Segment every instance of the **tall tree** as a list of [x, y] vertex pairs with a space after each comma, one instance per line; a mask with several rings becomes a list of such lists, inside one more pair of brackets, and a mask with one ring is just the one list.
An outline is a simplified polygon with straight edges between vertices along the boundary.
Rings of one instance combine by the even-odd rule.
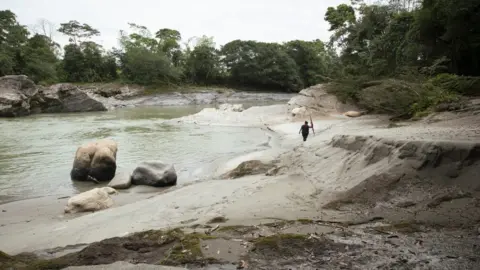
[[57, 30], [61, 33], [62, 33], [70, 38], [70, 42], [77, 44], [83, 40], [81, 39], [90, 39], [91, 37], [100, 35], [100, 32], [96, 29], [87, 24], [82, 24], [75, 20], [71, 20], [70, 22], [64, 23], [61, 24], [59, 29]]
[[0, 11], [0, 76], [21, 73], [23, 65], [24, 66], [22, 54], [22, 49], [28, 40], [28, 31], [25, 26], [20, 25], [17, 21], [15, 14], [9, 10]]

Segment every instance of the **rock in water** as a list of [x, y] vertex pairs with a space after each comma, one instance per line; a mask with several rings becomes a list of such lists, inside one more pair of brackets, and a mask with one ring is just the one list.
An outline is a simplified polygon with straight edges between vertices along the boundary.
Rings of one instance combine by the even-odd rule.
[[26, 116], [35, 113], [53, 113], [76, 112], [99, 111], [107, 111], [106, 107], [98, 101], [90, 97], [75, 86], [71, 84], [58, 84], [47, 88], [39, 87], [25, 75], [13, 75], [0, 77], [0, 117], [9, 117]]
[[163, 187], [176, 185], [177, 180], [177, 176], [176, 171], [173, 165], [167, 164], [160, 161], [150, 161], [141, 163], [133, 172], [131, 177], [133, 185], [144, 185], [158, 187]]
[[35, 95], [38, 91], [36, 86], [33, 81], [29, 80], [27, 76], [23, 75], [13, 75], [7, 76], [0, 77], [0, 117], [10, 117], [25, 116], [31, 114], [30, 107], [30, 98]]
[[90, 97], [79, 89], [79, 88], [71, 84], [57, 84], [48, 88], [40, 89], [37, 95], [32, 98], [31, 104], [33, 113], [56, 113], [77, 112], [106, 111], [107, 109], [102, 103]]
[[73, 213], [93, 211], [97, 211], [101, 210], [106, 209], [112, 206], [114, 202], [110, 196], [110, 194], [117, 194], [117, 191], [115, 189], [108, 187], [101, 188], [95, 188], [91, 190], [84, 192], [72, 197], [68, 200], [67, 205], [64, 210], [65, 213]]
[[116, 189], [126, 189], [130, 188], [131, 184], [131, 174], [127, 172], [120, 172], [122, 173], [117, 173], [113, 179], [112, 179], [108, 185], [108, 187], [110, 187]]
[[98, 181], [109, 181], [114, 178], [116, 171], [116, 155], [118, 148], [115, 141], [108, 139], [100, 140], [96, 142], [90, 142], [79, 147], [76, 152], [73, 167], [70, 173], [71, 179], [75, 181], [89, 181], [89, 177], [91, 177]]

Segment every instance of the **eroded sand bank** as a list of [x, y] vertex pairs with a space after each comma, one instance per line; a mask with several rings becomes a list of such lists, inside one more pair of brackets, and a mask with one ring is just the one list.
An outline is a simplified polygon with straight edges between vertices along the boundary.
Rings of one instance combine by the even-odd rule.
[[[13, 221], [0, 227], [0, 250], [13, 254], [21, 252], [49, 249], [57, 247], [89, 243], [148, 229], [156, 229], [205, 223], [214, 217], [223, 216], [228, 218], [226, 225], [241, 224], [246, 225], [281, 219], [308, 219], [332, 222], [361, 222], [367, 220], [381, 220], [385, 222], [417, 222], [453, 228], [464, 227], [475, 236], [480, 218], [479, 198], [480, 122], [477, 115], [442, 115], [440, 120], [428, 122], [405, 123], [391, 126], [384, 116], [368, 116], [357, 118], [346, 118], [334, 111], [329, 114], [312, 112], [316, 131], [304, 144], [298, 134], [299, 127], [308, 116], [294, 117], [290, 114], [291, 106], [276, 105], [265, 107], [254, 107], [242, 112], [222, 112], [207, 110], [195, 115], [173, 120], [189, 124], [254, 126], [267, 129], [276, 134], [276, 145], [270, 150], [239, 157], [218, 168], [218, 175], [248, 159], [278, 160], [279, 173], [274, 176], [258, 175], [232, 180], [211, 180], [197, 183], [148, 198], [141, 198], [135, 202], [71, 219], [50, 218], [53, 214], [46, 210], [22, 226], [22, 213]], [[34, 209], [35, 200], [2, 205], [3, 215], [23, 209]]]

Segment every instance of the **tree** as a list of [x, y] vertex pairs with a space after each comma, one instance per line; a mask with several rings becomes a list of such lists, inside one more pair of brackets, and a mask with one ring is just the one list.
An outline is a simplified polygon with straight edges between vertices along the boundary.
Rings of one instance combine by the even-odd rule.
[[213, 84], [220, 83], [222, 79], [222, 70], [220, 64], [220, 57], [218, 51], [215, 47], [215, 43], [213, 42], [213, 38], [209, 38], [205, 36], [201, 37], [203, 38], [198, 39], [195, 47], [188, 55], [185, 66], [185, 74], [187, 81], [191, 83], [208, 84]]
[[53, 82], [57, 80], [56, 67], [58, 60], [52, 46], [52, 41], [49, 37], [42, 35], [36, 34], [28, 40], [23, 50], [23, 56], [25, 65], [22, 68], [22, 74], [29, 74], [31, 79], [37, 82], [43, 81], [46, 82]]
[[0, 11], [0, 76], [12, 74], [17, 74], [22, 72], [22, 66], [24, 66], [22, 54], [22, 49], [28, 40], [28, 30], [17, 22], [15, 14], [9, 10]]
[[285, 43], [285, 48], [290, 57], [294, 60], [298, 67], [299, 74], [305, 87], [312, 86], [324, 81], [328, 76], [328, 71], [329, 69], [328, 64], [325, 60], [325, 47], [322, 41], [318, 40], [312, 41], [307, 41], [296, 40]]
[[167, 84], [178, 83], [180, 79], [180, 71], [173, 65], [171, 60], [159, 45], [159, 41], [154, 38], [151, 33], [146, 27], [130, 23], [130, 28], [133, 33], [129, 34], [124, 31], [120, 31], [120, 37], [121, 51], [117, 51], [123, 76], [129, 81], [140, 84]]
[[76, 44], [82, 40], [80, 39], [88, 39], [94, 36], [96, 36], [100, 35], [100, 32], [96, 29], [87, 24], [82, 24], [75, 20], [72, 20], [66, 23], [62, 23], [58, 31], [63, 34], [70, 37], [69, 41], [74, 43]]
[[235, 85], [267, 89], [289, 91], [296, 91], [303, 87], [302, 81], [299, 75], [298, 68], [295, 62], [287, 53], [282, 45], [273, 43], [264, 43], [252, 41], [247, 41], [235, 40], [224, 45], [221, 50], [221, 54], [229, 76], [229, 82]]

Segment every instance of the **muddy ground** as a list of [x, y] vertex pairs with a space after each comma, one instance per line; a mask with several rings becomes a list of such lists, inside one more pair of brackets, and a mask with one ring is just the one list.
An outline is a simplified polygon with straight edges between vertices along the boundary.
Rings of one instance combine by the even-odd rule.
[[[408, 223], [387, 224], [375, 219], [365, 221], [355, 225], [338, 222], [330, 222], [309, 220], [281, 221], [253, 226], [230, 226], [215, 222], [227, 221], [218, 217], [209, 226], [187, 227], [161, 231], [147, 231], [126, 236], [113, 238], [90, 244], [79, 251], [51, 259], [43, 259], [49, 255], [31, 254], [20, 254], [12, 257], [1, 253], [0, 269], [62, 269], [69, 266], [81, 266], [106, 265], [121, 261], [132, 264], [177, 266], [189, 269], [480, 269], [480, 233], [475, 227], [464, 228], [431, 227], [420, 224]], [[61, 249], [56, 249], [50, 254], [59, 253]]]

